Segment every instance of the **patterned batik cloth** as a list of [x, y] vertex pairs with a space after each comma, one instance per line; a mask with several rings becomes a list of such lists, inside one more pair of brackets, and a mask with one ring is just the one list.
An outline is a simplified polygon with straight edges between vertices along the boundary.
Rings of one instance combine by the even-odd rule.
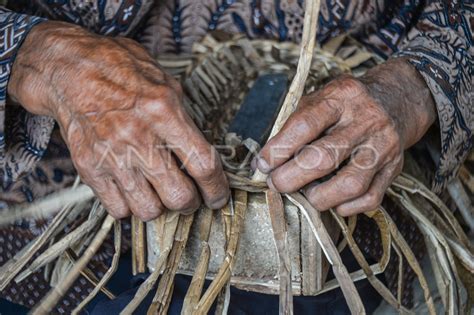
[[[0, 7], [0, 77], [0, 196], [3, 207], [22, 202], [29, 202], [71, 183], [74, 177], [74, 168], [59, 140], [50, 140], [54, 122], [50, 117], [32, 115], [19, 106], [6, 105], [8, 79], [17, 52], [31, 28], [47, 19], [57, 19], [81, 25], [93, 32], [109, 36], [130, 36], [134, 34], [153, 54], [190, 52], [192, 45], [210, 31], [217, 30], [244, 34], [250, 38], [269, 38], [284, 41], [301, 41], [304, 1], [300, 0], [79, 0], [41, 0], [33, 1], [9, 1], [13, 12]], [[473, 55], [472, 38], [474, 4], [469, 1], [370, 0], [322, 0], [317, 39], [322, 42], [340, 34], [349, 33], [383, 58], [407, 56], [425, 79], [431, 91], [438, 110], [440, 142], [438, 150], [440, 157], [432, 177], [434, 190], [439, 192], [456, 173], [458, 168], [472, 147], [473, 113]], [[10, 258], [41, 231], [48, 220], [22, 222], [6, 229], [0, 229], [0, 265]], [[37, 302], [48, 287], [41, 272], [29, 279], [29, 288], [11, 287], [3, 293], [13, 301], [29, 306]], [[368, 256], [376, 257], [379, 244], [373, 228], [355, 235]], [[90, 288], [74, 286], [56, 311], [67, 312]], [[420, 243], [419, 234], [410, 232], [409, 224], [396, 216], [398, 224], [413, 246]], [[102, 250], [97, 273], [103, 272], [110, 261], [111, 251]], [[80, 279], [77, 284], [87, 287], [87, 283]]]

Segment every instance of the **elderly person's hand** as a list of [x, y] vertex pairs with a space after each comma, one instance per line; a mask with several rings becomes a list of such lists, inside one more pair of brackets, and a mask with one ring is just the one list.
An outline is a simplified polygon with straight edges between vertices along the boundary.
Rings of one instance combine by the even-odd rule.
[[[376, 209], [381, 202], [386, 190], [396, 176], [401, 172], [403, 161], [403, 151], [418, 141], [425, 133], [436, 118], [436, 112], [430, 91], [420, 74], [404, 58], [391, 60], [373, 69], [360, 79], [344, 76], [331, 82], [319, 91], [303, 97], [296, 112], [290, 117], [280, 132], [265, 145], [255, 163], [262, 172], [270, 174], [267, 180], [269, 187], [280, 192], [292, 192], [302, 189], [309, 200], [317, 209], [324, 210], [334, 207], [339, 214], [345, 216]], [[323, 178], [336, 170], [339, 169], [335, 176]]]
[[229, 196], [229, 188], [217, 153], [205, 139], [181, 106], [182, 93], [178, 83], [160, 69], [158, 65], [140, 45], [129, 39], [103, 37], [92, 34], [76, 26], [59, 22], [45, 22], [34, 27], [21, 47], [13, 67], [8, 89], [9, 96], [21, 104], [32, 113], [52, 116], [57, 120], [78, 172], [84, 182], [91, 186], [109, 212], [118, 219], [133, 213], [145, 221], [154, 218], [166, 209], [175, 210], [187, 213], [197, 209], [201, 202], [201, 195], [208, 208], [218, 208], [224, 206]]

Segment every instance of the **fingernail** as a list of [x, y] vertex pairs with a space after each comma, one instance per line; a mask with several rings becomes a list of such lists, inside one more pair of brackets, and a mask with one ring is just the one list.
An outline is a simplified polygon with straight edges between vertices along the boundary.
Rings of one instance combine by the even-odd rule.
[[148, 222], [157, 218], [160, 214], [147, 212], [148, 213], [143, 213], [138, 216], [140, 220], [144, 222]]
[[268, 176], [266, 182], [267, 182], [267, 186], [273, 191], [278, 192], [273, 183], [272, 180], [271, 176]]
[[262, 172], [266, 174], [270, 172], [271, 171], [271, 167], [269, 165], [263, 158], [259, 157], [257, 159], [257, 163], [258, 169]]
[[228, 201], [230, 196], [230, 191], [226, 196], [208, 205], [210, 209], [220, 209], [222, 208], [226, 205]]
[[192, 208], [184, 209], [185, 210], [180, 210], [179, 213], [183, 215], [189, 215], [193, 213], [200, 208], [198, 207], [199, 208], [193, 207]]
[[254, 171], [255, 171], [257, 167], [257, 157], [254, 157], [251, 162], [250, 165], [250, 166], [253, 172]]

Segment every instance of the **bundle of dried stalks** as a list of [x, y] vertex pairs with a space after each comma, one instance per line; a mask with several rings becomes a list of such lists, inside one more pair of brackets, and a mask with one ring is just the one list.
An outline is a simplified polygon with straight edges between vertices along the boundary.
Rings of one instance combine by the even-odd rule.
[[[280, 314], [292, 314], [292, 294], [316, 295], [340, 287], [353, 314], [364, 314], [364, 307], [353, 282], [366, 278], [387, 302], [402, 313], [410, 313], [401, 303], [402, 292], [401, 279], [405, 262], [414, 270], [423, 290], [426, 303], [431, 314], [435, 313], [432, 295], [422, 270], [413, 253], [391, 218], [383, 208], [368, 214], [379, 227], [382, 242], [383, 254], [379, 262], [369, 265], [352, 236], [358, 217], [349, 218], [347, 222], [333, 212], [327, 217], [322, 216], [300, 193], [280, 195], [268, 190], [260, 175], [253, 177], [249, 164], [250, 156], [256, 152], [256, 146], [250, 141], [227, 134], [228, 123], [239, 107], [248, 88], [260, 73], [273, 72], [284, 72], [294, 81], [272, 132], [277, 132], [297, 103], [302, 94], [313, 91], [339, 73], [350, 72], [357, 76], [376, 63], [377, 58], [344, 36], [336, 38], [321, 48], [314, 49], [319, 1], [307, 1], [304, 35], [301, 48], [291, 43], [279, 43], [263, 40], [250, 41], [239, 36], [221, 42], [210, 36], [195, 45], [193, 57], [162, 56], [158, 61], [182, 81], [185, 93], [184, 104], [190, 115], [214, 144], [230, 144], [237, 152], [247, 152], [247, 157], [236, 156], [225, 161], [225, 168], [234, 194], [228, 205], [217, 214], [202, 208], [196, 215], [184, 216], [169, 212], [146, 226], [132, 218], [134, 273], [144, 271], [146, 259], [152, 272], [122, 314], [132, 314], [151, 290], [159, 283], [148, 314], [166, 313], [171, 299], [174, 275], [178, 272], [185, 272], [184, 264], [190, 265], [185, 251], [194, 248], [193, 278], [184, 302], [182, 313], [207, 314], [212, 304], [217, 300], [217, 313], [226, 313], [230, 297], [230, 284], [250, 287], [247, 280], [235, 276], [239, 256], [248, 254], [238, 250], [249, 227], [246, 217], [256, 204], [253, 198], [267, 194], [260, 216], [268, 216], [278, 264], [276, 280], [258, 282], [256, 286], [265, 292], [280, 292]], [[61, 209], [45, 232], [25, 248], [0, 269], [0, 289], [4, 288], [14, 279], [18, 281], [52, 261], [63, 257], [80, 244], [79, 258], [69, 273], [60, 275], [58, 284], [33, 311], [38, 315], [50, 311], [80, 273], [87, 271], [87, 263], [102, 242], [114, 223], [97, 201], [91, 209], [87, 201], [94, 197], [89, 187], [77, 183], [74, 187], [54, 194], [26, 208], [19, 208], [5, 216], [0, 216], [0, 224], [8, 224], [20, 218], [50, 214], [57, 209]], [[466, 296], [460, 273], [463, 269], [471, 273], [474, 269], [472, 249], [469, 240], [451, 210], [434, 194], [416, 179], [403, 173], [394, 182], [386, 193], [411, 215], [424, 235], [444, 307], [450, 314], [460, 312], [466, 308]], [[288, 214], [295, 211], [302, 236], [298, 241], [309, 243], [317, 259], [306, 259], [301, 251], [302, 278], [295, 270], [290, 239], [292, 228]], [[375, 276], [386, 269], [392, 248], [399, 257], [399, 290], [395, 295]], [[74, 310], [77, 314], [107, 282], [117, 267], [120, 249], [120, 225], [115, 223], [115, 253], [111, 267], [97, 284], [97, 288]], [[461, 169], [461, 189], [453, 186], [451, 194], [473, 195], [472, 175], [467, 167]], [[68, 234], [57, 240], [60, 229], [86, 209], [91, 211], [89, 218]], [[339, 253], [347, 245], [362, 268], [349, 274]], [[219, 249], [209, 241], [215, 227], [221, 229], [226, 245]], [[210, 270], [210, 262], [219, 250], [223, 253], [222, 260], [215, 272]], [[472, 211], [466, 200], [458, 205], [466, 219]], [[325, 264], [331, 267], [336, 278], [327, 282], [324, 276]], [[54, 240], [53, 244], [30, 263], [33, 256], [46, 244]], [[338, 244], [334, 241], [339, 232], [335, 226], [342, 230], [343, 240]], [[205, 278], [212, 278], [211, 285], [203, 292]], [[191, 238], [198, 239], [198, 247], [188, 247]], [[333, 226], [327, 223], [332, 214]], [[350, 49], [340, 47], [350, 43]]]

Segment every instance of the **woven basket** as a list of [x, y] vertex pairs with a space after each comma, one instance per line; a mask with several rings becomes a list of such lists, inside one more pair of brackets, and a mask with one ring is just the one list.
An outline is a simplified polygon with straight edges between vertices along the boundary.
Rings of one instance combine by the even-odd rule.
[[[435, 315], [434, 302], [423, 272], [412, 251], [383, 207], [366, 214], [379, 226], [384, 254], [379, 262], [369, 266], [352, 236], [357, 217], [343, 219], [331, 210], [322, 216], [300, 193], [282, 195], [268, 191], [264, 182], [256, 181], [249, 168], [249, 159], [226, 159], [225, 167], [232, 189], [232, 199], [224, 209], [214, 212], [201, 208], [196, 214], [185, 216], [170, 211], [145, 227], [138, 219], [132, 218], [134, 272], [143, 272], [147, 263], [152, 272], [122, 314], [131, 314], [154, 287], [159, 284], [148, 314], [166, 314], [171, 298], [174, 277], [177, 272], [194, 275], [185, 299], [182, 313], [206, 314], [215, 300], [218, 313], [225, 313], [230, 299], [230, 284], [253, 291], [280, 294], [280, 313], [292, 314], [292, 295], [315, 295], [340, 286], [353, 315], [364, 313], [364, 308], [353, 282], [366, 278], [385, 300], [401, 313], [409, 312], [401, 303], [401, 291], [395, 296], [374, 276], [385, 269], [392, 249], [413, 269], [422, 288], [428, 311]], [[380, 61], [349, 38], [340, 37], [313, 51], [315, 29], [305, 29], [302, 46], [261, 40], [253, 41], [238, 37], [223, 41], [209, 36], [195, 46], [193, 55], [181, 57], [161, 56], [159, 62], [182, 81], [185, 93], [184, 106], [212, 144], [225, 144], [243, 152], [255, 153], [258, 149], [253, 141], [227, 134], [228, 125], [253, 81], [262, 73], [282, 72], [298, 84], [290, 86], [290, 92], [281, 112], [287, 116], [300, 97], [297, 91], [309, 93], [341, 73], [350, 73], [357, 76]], [[106, 284], [118, 266], [121, 232], [119, 222], [108, 215], [97, 199], [90, 208], [90, 200], [95, 198], [92, 190], [78, 180], [73, 187], [51, 195], [30, 205], [12, 209], [0, 217], [0, 224], [8, 224], [20, 218], [44, 216], [57, 212], [52, 222], [42, 234], [0, 269], [0, 291], [14, 280], [19, 281], [50, 262], [63, 259], [71, 248], [77, 250], [78, 259], [73, 265], [56, 274], [56, 285], [34, 310], [32, 314], [47, 314], [68, 290], [113, 228], [116, 248], [111, 267], [89, 295], [73, 312], [78, 313]], [[474, 272], [474, 264], [470, 243], [453, 214], [437, 196], [411, 176], [402, 173], [387, 191], [388, 196], [404, 208], [424, 234], [442, 303], [447, 312], [454, 314], [466, 309], [465, 291], [459, 275], [463, 271]], [[55, 239], [58, 230], [74, 220], [85, 209], [90, 211], [89, 219], [61, 239]], [[362, 269], [349, 274], [338, 252], [348, 245]], [[305, 19], [305, 25], [317, 25], [309, 22], [318, 17], [314, 5], [308, 0], [311, 16]], [[327, 269], [331, 267], [336, 279], [326, 282]], [[202, 293], [205, 277], [212, 279], [211, 285]], [[276, 128], [284, 121], [280, 114], [275, 124]], [[344, 237], [338, 245], [334, 241], [340, 233]], [[49, 248], [39, 254], [40, 248], [49, 243]], [[404, 267], [401, 263], [399, 272], [400, 282]]]

